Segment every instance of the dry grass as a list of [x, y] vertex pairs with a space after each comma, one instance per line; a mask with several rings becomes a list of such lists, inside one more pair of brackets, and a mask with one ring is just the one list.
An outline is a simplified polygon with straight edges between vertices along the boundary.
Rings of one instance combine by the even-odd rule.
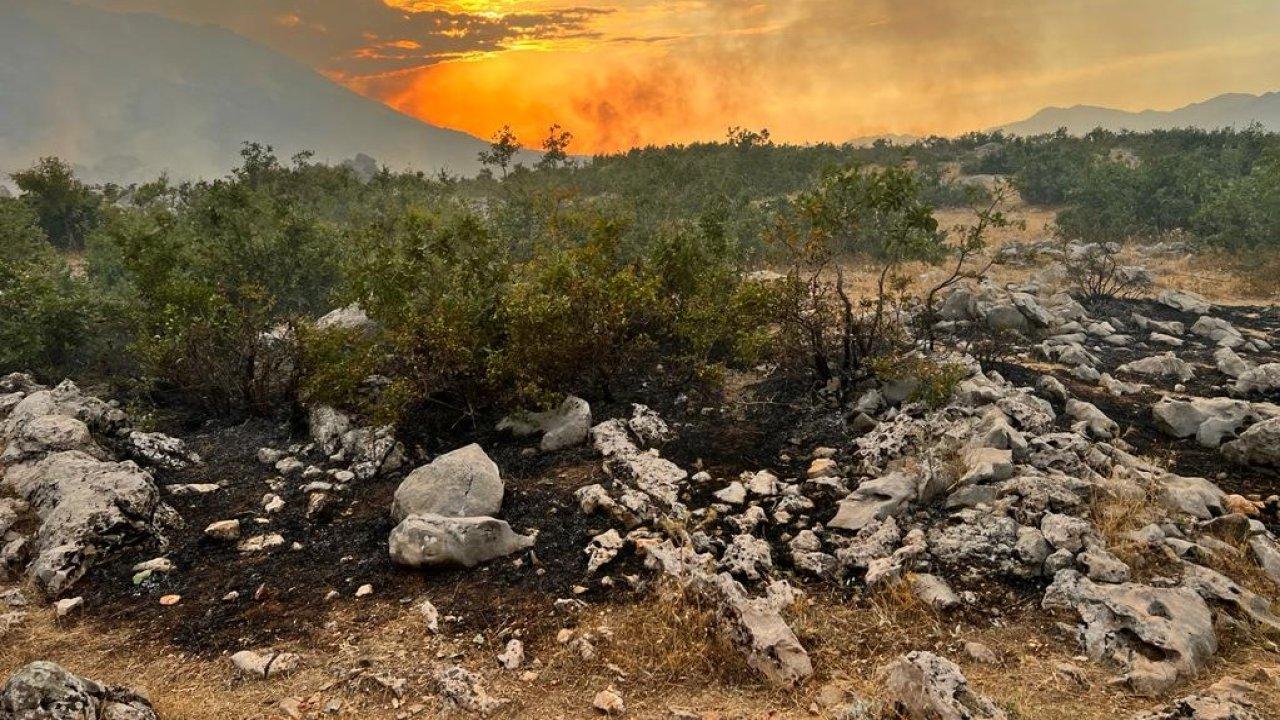
[[[714, 614], [677, 594], [662, 591], [634, 604], [595, 607], [572, 621], [575, 637], [589, 635], [598, 650], [595, 659], [583, 660], [574, 647], [544, 635], [524, 637], [534, 679], [498, 669], [495, 657], [506, 637], [495, 629], [478, 645], [469, 637], [431, 636], [412, 607], [380, 627], [360, 627], [358, 606], [339, 608], [330, 615], [327, 633], [312, 647], [287, 648], [305, 654], [308, 665], [294, 676], [265, 683], [236, 679], [225, 658], [197, 658], [168, 650], [161, 644], [122, 630], [103, 630], [89, 621], [59, 627], [48, 611], [40, 610], [0, 648], [0, 674], [36, 659], [53, 659], [88, 677], [145, 688], [166, 720], [219, 720], [284, 717], [278, 705], [286, 697], [309, 699], [312, 709], [339, 700], [345, 716], [386, 720], [414, 710], [413, 717], [438, 717], [442, 711], [431, 692], [429, 675], [439, 663], [458, 663], [483, 674], [493, 695], [513, 700], [498, 717], [563, 718], [592, 717], [591, 699], [598, 690], [613, 685], [625, 698], [630, 718], [669, 718], [673, 708], [694, 710], [709, 718], [807, 718], [820, 688], [829, 684], [874, 700], [880, 692], [876, 670], [902, 653], [917, 649], [935, 650], [960, 664], [973, 685], [1012, 711], [1012, 717], [1041, 720], [1108, 720], [1158, 705], [1157, 701], [1132, 697], [1108, 685], [1108, 669], [1080, 660], [1077, 648], [1058, 635], [1041, 612], [1009, 617], [998, 627], [979, 627], [933, 612], [901, 584], [861, 598], [814, 597], [794, 617], [794, 626], [813, 656], [819, 676], [799, 690], [779, 692], [760, 685], [714, 629]], [[1205, 674], [1173, 695], [1205, 687], [1226, 675], [1248, 678], [1260, 668], [1280, 665], [1280, 656], [1265, 649], [1267, 641], [1237, 632]], [[372, 682], [340, 680], [361, 665], [407, 679], [409, 691], [401, 702]], [[994, 667], [972, 661], [961, 650], [969, 639], [987, 644], [1002, 660]], [[1262, 687], [1255, 698], [1264, 717], [1280, 717], [1280, 686]], [[1064, 661], [1082, 669], [1089, 686], [1079, 687], [1056, 671]]]

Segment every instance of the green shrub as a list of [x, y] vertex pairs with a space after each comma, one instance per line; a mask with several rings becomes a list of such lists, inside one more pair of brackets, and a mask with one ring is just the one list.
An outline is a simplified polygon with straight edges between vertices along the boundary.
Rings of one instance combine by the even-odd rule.
[[33, 371], [45, 375], [59, 374], [74, 363], [93, 322], [93, 300], [85, 284], [74, 278], [67, 263], [48, 243], [34, 213], [22, 202], [10, 199], [0, 199], [0, 372]]

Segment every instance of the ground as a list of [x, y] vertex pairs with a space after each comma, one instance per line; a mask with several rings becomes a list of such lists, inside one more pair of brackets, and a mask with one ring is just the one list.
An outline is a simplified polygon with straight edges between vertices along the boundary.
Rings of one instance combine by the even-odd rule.
[[[1039, 587], [975, 587], [985, 601], [960, 616], [938, 616], [907, 593], [809, 587], [794, 629], [813, 657], [819, 675], [797, 691], [779, 692], [762, 686], [710, 627], [709, 611], [651, 581], [636, 564], [610, 568], [614, 587], [584, 581], [584, 545], [608, 525], [578, 511], [573, 491], [602, 477], [600, 462], [585, 449], [549, 455], [522, 453], [528, 443], [499, 438], [488, 423], [442, 435], [422, 432], [415, 442], [427, 455], [479, 440], [502, 468], [508, 486], [503, 515], [517, 531], [537, 530], [536, 562], [503, 559], [473, 570], [423, 573], [396, 568], [387, 557], [388, 512], [398, 477], [361, 483], [328, 519], [313, 523], [295, 498], [272, 523], [272, 530], [306, 541], [300, 549], [252, 559], [202, 537], [208, 522], [238, 516], [250, 524], [272, 473], [253, 458], [257, 448], [299, 441], [298, 429], [257, 420], [236, 425], [209, 425], [183, 435], [207, 462], [196, 469], [158, 473], [160, 483], [224, 482], [226, 489], [211, 497], [172, 499], [187, 526], [171, 534], [167, 553], [181, 571], [134, 585], [130, 567], [166, 550], [138, 546], [96, 567], [81, 587], [87, 603], [83, 614], [60, 621], [41, 608], [0, 646], [0, 678], [33, 659], [54, 659], [83, 676], [145, 689], [163, 718], [203, 719], [286, 717], [281, 701], [298, 697], [307, 709], [337, 708], [339, 717], [383, 718], [431, 717], [441, 712], [428, 678], [443, 660], [483, 672], [492, 695], [513, 700], [498, 716], [589, 718], [594, 693], [611, 685], [624, 696], [630, 718], [662, 718], [681, 708], [708, 718], [823, 717], [822, 695], [832, 685], [869, 697], [877, 696], [876, 668], [907, 650], [932, 649], [959, 662], [972, 684], [1021, 718], [1087, 720], [1122, 717], [1170, 698], [1138, 698], [1109, 685], [1107, 670], [1080, 657], [1078, 647], [1039, 606]], [[621, 414], [627, 401], [647, 402], [680, 425], [680, 438], [663, 453], [684, 468], [703, 468], [724, 479], [765, 467], [798, 476], [805, 468], [790, 440], [820, 445], [830, 431], [827, 412], [805, 401], [792, 405], [748, 375], [732, 377], [724, 397], [681, 401], [671, 389], [655, 385], [596, 409], [597, 420]], [[1048, 370], [1123, 426], [1123, 438], [1142, 454], [1162, 459], [1176, 473], [1213, 477], [1228, 491], [1263, 498], [1280, 490], [1275, 473], [1224, 468], [1218, 452], [1167, 438], [1152, 427], [1149, 410], [1158, 392], [1115, 398], [1013, 351], [989, 367], [1022, 384]], [[1278, 309], [1234, 292], [1226, 272], [1206, 260], [1149, 260], [1164, 286], [1194, 290], [1233, 307], [1220, 315], [1257, 333], [1280, 336]], [[1236, 631], [1204, 675], [1169, 696], [1181, 696], [1227, 676], [1250, 678], [1262, 667], [1280, 666], [1276, 640]], [[236, 650], [265, 647], [299, 652], [305, 660], [302, 672], [269, 683], [237, 678], [226, 657]], [[535, 677], [500, 670], [495, 657], [510, 638], [522, 638]], [[1041, 239], [1052, 213], [1021, 210], [1026, 227], [1006, 230], [996, 242]], [[1152, 303], [1138, 300], [1115, 307], [1113, 315], [1137, 311], [1158, 319], [1195, 319]], [[565, 628], [592, 639], [600, 655], [590, 662], [557, 638]], [[962, 645], [976, 639], [994, 649], [1001, 662], [988, 666], [966, 657]], [[428, 632], [416, 605], [429, 598], [443, 616], [441, 634]], [[1272, 684], [1257, 699], [1265, 717], [1280, 717], [1280, 686]], [[554, 602], [571, 596], [591, 601], [588, 611], [573, 617], [556, 612]], [[1025, 280], [1028, 269], [998, 268], [998, 281]], [[1084, 687], [1057, 670], [1064, 662], [1083, 670]], [[402, 697], [378, 682], [376, 676], [405, 679]], [[1107, 368], [1140, 356], [1117, 350], [1103, 360]], [[1208, 352], [1187, 350], [1182, 359], [1212, 366]], [[1211, 395], [1215, 389], [1198, 379], [1189, 391]], [[367, 582], [375, 592], [359, 599], [354, 591]], [[963, 221], [963, 214], [948, 213], [943, 224]], [[176, 605], [160, 605], [166, 595], [182, 596]]]

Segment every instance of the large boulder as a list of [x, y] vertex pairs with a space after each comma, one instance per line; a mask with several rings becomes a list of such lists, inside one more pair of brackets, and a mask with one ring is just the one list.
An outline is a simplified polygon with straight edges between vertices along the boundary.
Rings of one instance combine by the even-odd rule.
[[1191, 332], [1223, 347], [1234, 348], [1244, 344], [1245, 340], [1239, 331], [1229, 321], [1209, 316], [1202, 316], [1191, 326]]
[[428, 464], [418, 468], [409, 474], [396, 490], [391, 511], [393, 519], [398, 522], [411, 515], [438, 515], [448, 517], [492, 516], [500, 512], [504, 494], [504, 484], [497, 466], [478, 444], [471, 444], [440, 456]]
[[1235, 393], [1242, 395], [1265, 394], [1274, 393], [1280, 390], [1280, 363], [1269, 363], [1246, 370], [1237, 377], [1234, 389]]
[[14, 407], [5, 421], [0, 427], [0, 435], [11, 438], [18, 433], [23, 425], [43, 416], [60, 415], [72, 417], [86, 424], [93, 432], [112, 437], [125, 424], [125, 416], [122, 411], [110, 404], [97, 398], [83, 394], [75, 384], [68, 380], [49, 390], [41, 390], [30, 393]]
[[1246, 430], [1236, 439], [1223, 445], [1222, 450], [1225, 456], [1233, 462], [1244, 465], [1280, 467], [1280, 416], [1255, 424]]
[[1165, 377], [1174, 379], [1180, 382], [1187, 382], [1195, 377], [1194, 368], [1171, 352], [1167, 352], [1123, 364], [1116, 369], [1118, 373], [1127, 373], [1155, 377]]
[[398, 564], [417, 568], [456, 566], [469, 567], [533, 547], [536, 538], [515, 533], [506, 522], [490, 517], [446, 517], [438, 515], [426, 514], [408, 516], [394, 528], [389, 538], [389, 550], [392, 560]]
[[1009, 716], [988, 698], [973, 691], [958, 666], [949, 660], [927, 651], [914, 651], [895, 660], [881, 670], [888, 702], [904, 717], [913, 720], [1004, 720]]
[[1080, 618], [1079, 639], [1085, 651], [1095, 662], [1109, 659], [1120, 664], [1124, 673], [1122, 678], [1135, 693], [1150, 695], [1161, 693], [1178, 682], [1198, 674], [1218, 648], [1212, 612], [1200, 594], [1189, 588], [1160, 588], [1134, 583], [1096, 583], [1072, 569], [1058, 571], [1043, 599], [1044, 608], [1075, 611]]
[[87, 424], [70, 416], [53, 414], [35, 417], [14, 427], [13, 433], [7, 436], [5, 449], [0, 458], [0, 462], [11, 464], [38, 458], [50, 453], [76, 450], [104, 460], [108, 454], [94, 442]]
[[56, 596], [80, 579], [95, 557], [108, 550], [135, 540], [160, 536], [165, 526], [179, 522], [173, 510], [163, 503], [152, 477], [131, 462], [104, 462], [78, 450], [51, 454], [42, 459], [9, 468], [2, 484], [27, 501], [41, 522], [34, 538], [35, 559], [30, 572], [48, 594]]
[[1152, 409], [1155, 425], [1163, 432], [1176, 438], [1196, 437], [1199, 443], [1207, 447], [1217, 447], [1224, 439], [1232, 436], [1248, 422], [1280, 416], [1280, 407], [1264, 403], [1250, 403], [1246, 401], [1222, 397], [1180, 400], [1164, 397]]
[[1179, 311], [1197, 314], [1204, 314], [1210, 312], [1214, 306], [1206, 298], [1193, 292], [1170, 289], [1160, 293], [1157, 299], [1160, 303]]
[[147, 699], [139, 693], [121, 687], [105, 686], [91, 680], [78, 676], [51, 662], [36, 661], [20, 669], [9, 678], [0, 694], [0, 718], [7, 720], [156, 720], [157, 716]]

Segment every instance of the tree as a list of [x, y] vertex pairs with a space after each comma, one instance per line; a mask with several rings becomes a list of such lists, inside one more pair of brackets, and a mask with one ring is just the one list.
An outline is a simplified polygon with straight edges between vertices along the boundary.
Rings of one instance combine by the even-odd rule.
[[539, 167], [548, 169], [563, 165], [568, 161], [567, 148], [572, 141], [574, 135], [557, 124], [553, 124], [549, 129], [547, 138], [542, 141], [542, 148], [545, 154], [539, 163]]
[[514, 157], [523, 147], [509, 125], [505, 125], [492, 136], [489, 150], [479, 152], [478, 159], [483, 165], [498, 167], [501, 171], [503, 179], [507, 176], [508, 169]]
[[21, 198], [36, 214], [40, 225], [49, 241], [56, 247], [66, 250], [82, 250], [86, 238], [99, 218], [101, 199], [93, 190], [76, 179], [70, 165], [55, 157], [45, 157], [30, 169], [14, 173], [10, 176], [22, 193]]
[[[938, 263], [949, 253], [931, 206], [921, 199], [919, 182], [912, 171], [895, 167], [880, 169], [851, 166], [826, 173], [813, 188], [796, 198], [796, 217], [783, 219], [776, 237], [782, 241], [790, 267], [786, 278], [791, 298], [782, 314], [782, 322], [805, 350], [819, 385], [835, 385], [839, 399], [846, 400], [858, 380], [871, 372], [870, 362], [896, 351], [903, 335], [900, 320], [894, 312], [904, 298], [907, 282], [898, 272], [907, 261]], [[845, 262], [866, 262], [876, 268], [875, 286], [866, 296], [856, 297], [846, 282]]]

